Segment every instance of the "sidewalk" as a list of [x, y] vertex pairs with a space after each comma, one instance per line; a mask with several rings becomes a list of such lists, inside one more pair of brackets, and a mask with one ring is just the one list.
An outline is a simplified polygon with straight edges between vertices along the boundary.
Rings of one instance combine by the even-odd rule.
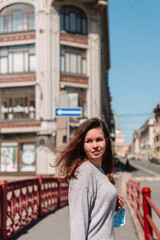
[[125, 206], [124, 206], [126, 210], [126, 224], [124, 226], [117, 228], [115, 228], [115, 240], [139, 240], [138, 234], [135, 227], [131, 216], [127, 205], [126, 203]]
[[[12, 240], [18, 239], [19, 240], [31, 240], [35, 239], [42, 240], [69, 240], [69, 207], [67, 206], [56, 211], [41, 219], [36, 223], [31, 226], [26, 228], [21, 235], [17, 236], [15, 237], [17, 238], [12, 238]], [[136, 229], [131, 216], [130, 211], [127, 204], [125, 202], [126, 214], [126, 224], [123, 226], [119, 228], [115, 228], [115, 240], [139, 240], [138, 234], [136, 231]], [[122, 174], [124, 175], [118, 177], [118, 186], [117, 186], [119, 194], [124, 194], [123, 192], [125, 191], [124, 187], [125, 185], [125, 181], [127, 181], [130, 176], [125, 174]]]
[[35, 224], [31, 226], [26, 228], [20, 236], [16, 236], [15, 238], [12, 238], [12, 240], [56, 240], [69, 240], [69, 207], [67, 206], [57, 210], [54, 212], [43, 218]]
[[137, 229], [135, 226], [135, 221], [134, 223], [131, 215], [131, 211], [129, 207], [126, 194], [127, 190], [127, 183], [129, 179], [130, 179], [132, 175], [129, 173], [128, 173], [121, 172], [116, 175], [118, 176], [115, 176], [116, 182], [116, 186], [118, 193], [124, 196], [125, 203], [124, 206], [126, 210], [126, 224], [123, 226], [119, 228], [115, 228], [115, 240], [139, 240], [139, 232], [138, 234]]
[[[32, 227], [25, 230], [21, 236], [12, 239], [23, 240], [31, 240], [35, 239], [42, 240], [69, 240], [69, 207], [67, 206], [63, 208], [58, 210], [44, 218]], [[139, 239], [137, 234], [127, 206], [125, 206], [126, 208], [126, 223], [123, 227], [117, 228], [115, 228], [115, 240], [137, 240]]]

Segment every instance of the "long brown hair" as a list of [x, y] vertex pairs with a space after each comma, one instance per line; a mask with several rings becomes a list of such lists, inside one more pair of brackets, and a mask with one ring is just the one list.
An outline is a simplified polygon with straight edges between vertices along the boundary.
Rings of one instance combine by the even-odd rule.
[[102, 168], [109, 179], [114, 185], [115, 182], [113, 176], [113, 172], [114, 168], [113, 159], [112, 146], [109, 134], [109, 132], [103, 121], [97, 118], [92, 118], [87, 120], [86, 120], [78, 127], [73, 136], [65, 148], [61, 152], [58, 157], [57, 160], [56, 166], [60, 166], [61, 171], [60, 173], [62, 177], [63, 180], [69, 180], [73, 178], [76, 178], [76, 171], [79, 166], [85, 161], [86, 161], [87, 157], [84, 150], [84, 140], [86, 135], [88, 131], [94, 128], [101, 128], [103, 132], [106, 143], [106, 148], [105, 152], [103, 156], [102, 164]]

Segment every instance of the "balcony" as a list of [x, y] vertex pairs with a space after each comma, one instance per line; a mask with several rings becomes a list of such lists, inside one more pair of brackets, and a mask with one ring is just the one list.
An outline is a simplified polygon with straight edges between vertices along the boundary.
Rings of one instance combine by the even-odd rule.
[[92, 0], [79, 0], [79, 2], [88, 3], [95, 3], [96, 1], [96, 4], [101, 5], [102, 4], [103, 5], [107, 5], [107, 0], [96, 0], [98, 1]]
[[[108, 0], [95, 0], [97, 1], [93, 0], [79, 0], [77, 1], [85, 4], [93, 4], [94, 6], [103, 7], [107, 6], [107, 4]], [[53, 5], [56, 4], [61, 3], [66, 1], [64, 0], [53, 0]]]

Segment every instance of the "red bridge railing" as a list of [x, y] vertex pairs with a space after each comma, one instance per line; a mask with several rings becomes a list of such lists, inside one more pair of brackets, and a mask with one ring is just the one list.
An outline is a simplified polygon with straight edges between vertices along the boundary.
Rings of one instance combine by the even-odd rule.
[[8, 239], [14, 235], [30, 223], [47, 213], [48, 213], [65, 205], [68, 204], [68, 184], [60, 182], [59, 177], [41, 176], [37, 176], [36, 178], [24, 180], [8, 182], [6, 181], [0, 181], [0, 240], [4, 240]]
[[157, 227], [152, 218], [152, 209], [158, 217], [160, 220], [160, 209], [155, 205], [151, 199], [151, 191], [149, 187], [144, 187], [141, 191], [139, 181], [134, 181], [131, 179], [130, 179], [127, 185], [127, 194], [130, 206], [134, 209], [134, 216], [138, 218], [144, 230], [144, 234], [145, 240], [154, 240], [153, 233], [155, 234], [158, 240], [160, 240], [160, 232]]

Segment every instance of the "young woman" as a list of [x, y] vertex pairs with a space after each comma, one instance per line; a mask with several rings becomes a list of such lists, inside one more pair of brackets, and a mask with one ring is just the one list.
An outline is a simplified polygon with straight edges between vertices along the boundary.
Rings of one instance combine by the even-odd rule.
[[58, 163], [61, 167], [61, 172], [64, 176], [64, 180], [70, 180], [69, 189], [69, 198], [70, 220], [70, 230], [71, 240], [114, 240], [114, 217], [115, 211], [120, 210], [124, 205], [123, 197], [117, 194], [116, 188], [114, 187], [113, 168], [113, 161], [112, 148], [109, 133], [103, 121], [97, 118], [93, 118], [85, 121], [79, 126], [70, 142], [63, 151], [58, 160]]

